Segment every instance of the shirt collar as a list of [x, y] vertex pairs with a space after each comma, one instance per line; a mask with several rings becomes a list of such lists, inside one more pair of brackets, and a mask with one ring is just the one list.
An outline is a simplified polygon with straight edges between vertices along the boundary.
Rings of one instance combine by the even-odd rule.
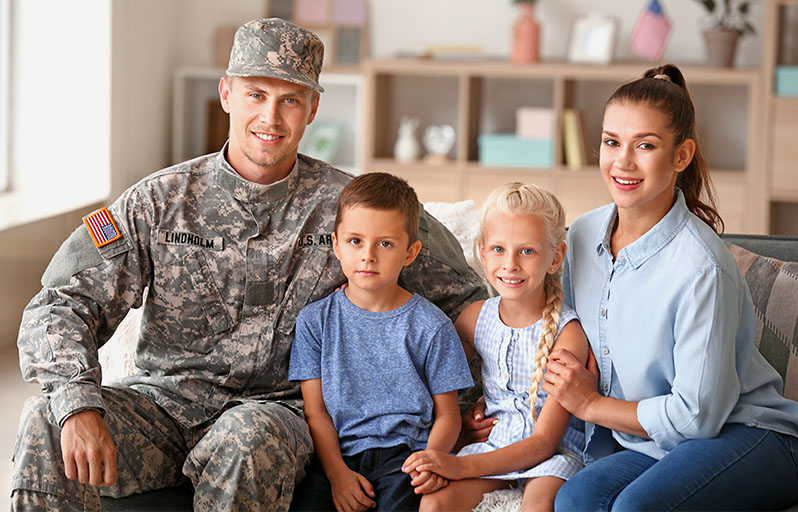
[[[638, 268], [649, 258], [655, 254], [674, 238], [687, 222], [689, 212], [687, 208], [683, 192], [677, 188], [676, 192], [677, 196], [673, 205], [666, 215], [653, 227], [641, 237], [620, 251], [619, 258], [623, 255], [634, 268]], [[617, 217], [617, 206], [613, 204], [608, 211], [596, 245], [597, 254], [600, 255], [604, 252], [611, 254], [611, 236]]]
[[216, 176], [216, 181], [218, 185], [239, 200], [246, 203], [266, 203], [281, 199], [296, 188], [298, 181], [298, 156], [288, 176], [281, 180], [267, 185], [252, 182], [244, 178], [234, 170], [225, 157], [229, 142], [226, 142], [222, 149], [217, 155], [215, 160]]

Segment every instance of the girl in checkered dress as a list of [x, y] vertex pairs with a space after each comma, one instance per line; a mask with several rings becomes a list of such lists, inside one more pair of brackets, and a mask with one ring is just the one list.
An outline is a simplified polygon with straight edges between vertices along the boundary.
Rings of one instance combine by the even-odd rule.
[[429, 449], [412, 455], [405, 464], [406, 471], [432, 471], [450, 480], [448, 487], [422, 497], [421, 510], [470, 510], [479, 503], [485, 492], [517, 485], [524, 487], [523, 510], [553, 509], [554, 498], [561, 485], [582, 467], [581, 455], [584, 445], [583, 425], [554, 400], [547, 400], [540, 386], [550, 352], [555, 344], [577, 354], [584, 365], [588, 356], [588, 344], [573, 310], [562, 307], [561, 266], [565, 252], [565, 216], [562, 206], [552, 194], [537, 186], [518, 183], [508, 183], [493, 191], [483, 207], [477, 241], [479, 257], [489, 281], [500, 296], [472, 304], [461, 314], [456, 326], [470, 359], [477, 351], [481, 358], [486, 415], [498, 420], [486, 441], [467, 445], [456, 456]]

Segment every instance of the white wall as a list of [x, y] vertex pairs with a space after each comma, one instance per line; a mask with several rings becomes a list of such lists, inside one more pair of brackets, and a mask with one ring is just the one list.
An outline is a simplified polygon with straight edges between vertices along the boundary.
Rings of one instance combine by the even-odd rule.
[[179, 7], [177, 2], [158, 0], [112, 0], [112, 54], [111, 87], [112, 120], [111, 129], [111, 175], [112, 183], [111, 198], [118, 196], [122, 191], [143, 177], [167, 165], [171, 144], [171, 104], [173, 68], [179, 61], [175, 58]]
[[180, 13], [180, 22], [175, 26], [177, 35], [175, 50], [175, 56], [180, 65], [187, 66], [212, 66], [213, 46], [213, 35], [216, 28], [222, 26], [231, 26], [236, 27], [250, 20], [266, 16], [268, 0], [172, 0], [177, 4], [177, 8]]
[[[505, 56], [509, 54], [512, 26], [519, 9], [509, 0], [404, 0], [400, 2], [385, 0], [371, 0], [371, 17], [372, 55], [379, 57], [390, 57], [397, 51], [421, 52], [430, 45], [459, 45], [480, 46], [487, 55]], [[540, 0], [536, 5], [536, 17], [542, 26], [541, 53], [543, 59], [563, 60], [566, 52], [571, 23], [577, 16], [597, 12], [615, 17], [618, 21], [615, 57], [620, 60], [638, 59], [630, 52], [629, 41], [637, 18], [650, 0]], [[663, 9], [671, 20], [672, 30], [663, 62], [700, 62], [703, 58], [703, 43], [700, 33], [707, 21], [703, 8], [695, 0], [660, 0]], [[736, 64], [740, 66], [757, 66], [761, 55], [761, 38], [764, 26], [764, 2], [751, 2], [752, 22], [757, 30], [757, 36], [741, 39]]]

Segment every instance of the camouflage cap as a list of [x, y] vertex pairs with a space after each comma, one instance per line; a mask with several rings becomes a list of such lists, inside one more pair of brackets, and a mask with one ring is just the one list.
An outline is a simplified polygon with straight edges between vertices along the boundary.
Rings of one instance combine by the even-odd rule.
[[226, 74], [230, 76], [257, 77], [271, 77], [299, 84], [319, 92], [324, 90], [318, 83], [323, 58], [324, 48], [320, 39], [310, 31], [278, 18], [252, 20], [237, 29]]

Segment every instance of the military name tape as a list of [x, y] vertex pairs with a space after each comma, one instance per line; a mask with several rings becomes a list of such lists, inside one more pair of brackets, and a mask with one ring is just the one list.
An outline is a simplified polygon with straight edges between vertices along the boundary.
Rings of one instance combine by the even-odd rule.
[[187, 232], [174, 231], [159, 229], [157, 232], [157, 241], [159, 244], [178, 245], [187, 245], [200, 247], [220, 251], [223, 249], [223, 237], [208, 238], [203, 236]]

